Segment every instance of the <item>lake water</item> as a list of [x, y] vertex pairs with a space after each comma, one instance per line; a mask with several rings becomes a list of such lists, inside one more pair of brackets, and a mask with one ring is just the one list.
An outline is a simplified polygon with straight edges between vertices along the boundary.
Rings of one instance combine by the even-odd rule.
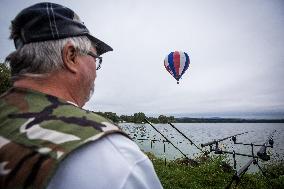
[[[267, 150], [271, 155], [271, 160], [273, 161], [281, 159], [284, 160], [284, 123], [174, 123], [175, 126], [196, 144], [201, 148], [200, 144], [244, 132], [249, 132], [239, 136], [237, 136], [237, 142], [260, 144], [263, 144], [271, 133], [276, 130], [273, 136], [274, 143], [274, 147]], [[178, 158], [185, 157], [170, 144], [166, 142], [162, 142], [164, 138], [148, 124], [121, 123], [120, 125], [123, 130], [130, 135], [143, 151], [153, 153], [157, 156], [171, 160]], [[186, 155], [190, 158], [193, 158], [199, 155], [201, 152], [186, 139], [168, 124], [154, 124], [155, 127]], [[246, 146], [234, 144], [232, 140], [230, 139], [220, 142], [219, 146], [224, 150], [238, 152], [240, 153], [251, 154], [251, 146]], [[252, 158], [241, 156], [236, 156], [237, 165], [237, 169], [241, 168], [245, 163]], [[258, 170], [256, 165], [251, 165], [249, 171], [254, 172]], [[256, 154], [260, 147], [254, 147], [254, 153]], [[232, 155], [228, 155], [232, 166]], [[202, 149], [205, 149], [209, 150], [209, 146]], [[159, 140], [154, 142], [150, 140]]]

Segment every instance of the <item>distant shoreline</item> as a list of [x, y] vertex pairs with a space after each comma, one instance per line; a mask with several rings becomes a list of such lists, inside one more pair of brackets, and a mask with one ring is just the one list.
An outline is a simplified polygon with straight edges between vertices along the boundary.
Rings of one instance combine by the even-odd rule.
[[[284, 123], [284, 119], [251, 119], [233, 118], [189, 118], [186, 117], [182, 118], [175, 118], [175, 121], [170, 122], [172, 123]], [[143, 124], [146, 122], [126, 122], [119, 122], [121, 123], [132, 123]], [[166, 122], [153, 122], [156, 124], [166, 124]]]
[[133, 115], [120, 115], [120, 116], [113, 112], [93, 112], [95, 113], [109, 119], [114, 122], [117, 123], [146, 123], [145, 119], [146, 119], [151, 122], [156, 124], [159, 123], [284, 123], [284, 118], [244, 118], [238, 117], [234, 118], [226, 117], [228, 118], [220, 117], [189, 117], [187, 116], [179, 117], [160, 115], [157, 117], [150, 117], [146, 116], [143, 112], [134, 113]]
[[184, 117], [182, 118], [175, 118], [177, 124], [178, 123], [284, 123], [284, 119], [251, 119], [233, 118], [192, 118]]

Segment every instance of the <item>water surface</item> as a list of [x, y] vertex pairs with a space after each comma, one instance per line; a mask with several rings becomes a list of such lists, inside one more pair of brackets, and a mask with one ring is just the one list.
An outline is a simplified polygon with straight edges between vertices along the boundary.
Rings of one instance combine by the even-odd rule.
[[[218, 139], [244, 132], [248, 132], [249, 133], [237, 136], [237, 142], [258, 144], [262, 144], [266, 141], [268, 136], [275, 130], [276, 130], [273, 137], [274, 141], [274, 148], [268, 148], [268, 153], [271, 153], [271, 160], [273, 161], [281, 159], [284, 160], [284, 123], [175, 123], [174, 125], [196, 144], [201, 148], [200, 144], [209, 142]], [[144, 151], [153, 153], [157, 156], [171, 160], [183, 157], [183, 155], [170, 144], [162, 141], [165, 139], [148, 124], [143, 124], [123, 123], [119, 125], [128, 133], [139, 146]], [[200, 151], [168, 124], [154, 124], [154, 126], [185, 154], [189, 157], [193, 158], [199, 155]], [[248, 154], [252, 154], [252, 150], [250, 146], [246, 146], [234, 144], [232, 140], [230, 139], [219, 143], [221, 149], [229, 151], [233, 151]], [[237, 163], [237, 169], [244, 165], [250, 158], [248, 157], [238, 156], [236, 157]], [[249, 171], [257, 171], [256, 166], [251, 166]], [[254, 153], [256, 154], [260, 147], [254, 147]], [[232, 165], [232, 155], [229, 155], [230, 162]], [[206, 147], [205, 149], [209, 150], [209, 147]], [[157, 141], [151, 141], [152, 140], [159, 140]]]

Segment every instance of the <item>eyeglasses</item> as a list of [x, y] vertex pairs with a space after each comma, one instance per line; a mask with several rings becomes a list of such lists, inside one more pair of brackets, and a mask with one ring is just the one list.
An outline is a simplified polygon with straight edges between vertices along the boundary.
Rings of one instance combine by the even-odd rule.
[[87, 54], [91, 56], [95, 59], [96, 63], [96, 70], [99, 70], [101, 67], [102, 61], [102, 57], [99, 56], [90, 51], [87, 53]]

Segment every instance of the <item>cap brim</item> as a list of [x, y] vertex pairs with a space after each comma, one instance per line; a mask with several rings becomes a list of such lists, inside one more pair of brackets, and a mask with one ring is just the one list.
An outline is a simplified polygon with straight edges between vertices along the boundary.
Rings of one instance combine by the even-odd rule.
[[92, 42], [96, 45], [97, 54], [100, 55], [101, 55], [109, 51], [113, 51], [113, 48], [108, 45], [102, 41], [89, 34], [87, 36], [91, 41]]

